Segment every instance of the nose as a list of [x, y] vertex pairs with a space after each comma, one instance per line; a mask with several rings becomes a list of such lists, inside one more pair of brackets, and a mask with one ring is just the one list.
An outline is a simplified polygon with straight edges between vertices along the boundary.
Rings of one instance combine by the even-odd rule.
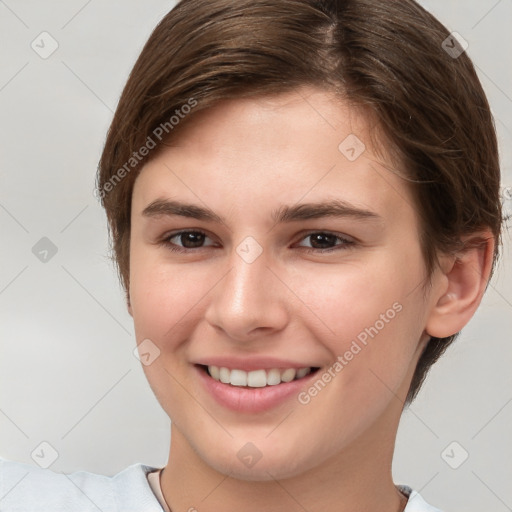
[[234, 251], [229, 261], [229, 267], [226, 274], [212, 291], [205, 315], [207, 322], [218, 330], [222, 330], [227, 337], [239, 342], [246, 342], [263, 335], [268, 335], [283, 329], [289, 321], [289, 316], [286, 305], [287, 295], [286, 287], [276, 275], [276, 271], [271, 270], [268, 259], [262, 254], [255, 261], [247, 262]]

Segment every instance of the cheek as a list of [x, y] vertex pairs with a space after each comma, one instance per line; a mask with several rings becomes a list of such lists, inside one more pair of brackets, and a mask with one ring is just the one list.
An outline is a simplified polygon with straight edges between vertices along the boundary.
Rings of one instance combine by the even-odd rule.
[[344, 425], [345, 429], [336, 442], [343, 443], [370, 426], [389, 406], [399, 406], [401, 402], [395, 398], [402, 395], [421, 332], [421, 317], [423, 309], [421, 294], [418, 290], [411, 294], [413, 279], [421, 275], [421, 267], [413, 268], [399, 272], [399, 261], [393, 266], [391, 257], [384, 265], [368, 265], [363, 269], [345, 267], [338, 272], [315, 273], [315, 279], [311, 281], [304, 280], [295, 286], [301, 286], [300, 295], [308, 298], [307, 304], [315, 313], [302, 320], [314, 340], [328, 348], [333, 362], [326, 371], [317, 376], [326, 384], [316, 382], [299, 397], [299, 402], [311, 413], [305, 415], [303, 422], [311, 429], [317, 429], [319, 425], [334, 431], [339, 430], [339, 425]]
[[142, 251], [135, 258], [130, 269], [130, 296], [132, 307], [136, 339], [138, 344], [147, 338], [159, 348], [158, 357], [150, 364], [142, 366], [150, 387], [164, 410], [173, 412], [173, 421], [176, 414], [181, 415], [181, 404], [187, 403], [190, 398], [182, 387], [190, 388], [181, 377], [176, 380], [176, 375], [182, 375], [183, 367], [188, 359], [184, 353], [187, 346], [186, 342], [197, 323], [201, 302], [208, 290], [208, 277], [202, 272], [185, 272], [180, 267], [163, 264], [152, 257], [148, 250], [144, 255]]
[[178, 285], [178, 279], [171, 280], [160, 272], [156, 266], [146, 265], [131, 265], [130, 294], [137, 339], [142, 336], [155, 340], [159, 340], [164, 328], [168, 328], [179, 319], [176, 308], [170, 308], [169, 299], [172, 294], [175, 298], [174, 304], [183, 304], [183, 291]]
[[146, 337], [152, 337], [163, 342], [165, 337], [166, 343], [171, 337], [165, 335], [172, 330], [179, 329], [193, 317], [201, 302], [208, 290], [203, 273], [193, 273], [185, 274], [182, 270], [174, 268], [160, 268], [156, 266], [149, 267], [133, 272], [130, 289], [131, 301], [135, 326], [137, 332]]
[[332, 267], [316, 268], [313, 279], [298, 278], [293, 285], [300, 297], [307, 297], [307, 305], [312, 314], [302, 320], [315, 338], [327, 347], [333, 358], [343, 356], [347, 366], [346, 379], [364, 375], [367, 379], [369, 370], [385, 379], [394, 387], [402, 380], [408, 369], [422, 331], [422, 318], [424, 314], [424, 306], [421, 296], [421, 282], [423, 269], [419, 253], [412, 250], [408, 254], [388, 254], [378, 260], [340, 266], [334, 272]]
[[375, 323], [381, 315], [391, 308], [395, 302], [403, 303], [409, 289], [408, 282], [412, 281], [411, 276], [404, 272], [399, 272], [390, 266], [389, 261], [374, 262], [340, 265], [335, 268], [333, 266], [317, 267], [309, 275], [306, 271], [297, 276], [291, 287], [296, 290], [298, 296], [306, 298], [306, 304], [315, 315], [331, 330], [331, 334], [345, 338], [349, 335], [356, 335], [358, 331]]

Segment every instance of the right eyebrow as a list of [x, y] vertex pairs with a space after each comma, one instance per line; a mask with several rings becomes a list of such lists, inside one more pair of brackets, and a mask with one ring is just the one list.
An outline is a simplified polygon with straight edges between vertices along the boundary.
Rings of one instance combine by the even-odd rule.
[[154, 217], [163, 215], [168, 216], [180, 216], [221, 223], [224, 223], [224, 219], [208, 208], [178, 201], [161, 199], [157, 199], [149, 204], [143, 211], [141, 215], [148, 217]]

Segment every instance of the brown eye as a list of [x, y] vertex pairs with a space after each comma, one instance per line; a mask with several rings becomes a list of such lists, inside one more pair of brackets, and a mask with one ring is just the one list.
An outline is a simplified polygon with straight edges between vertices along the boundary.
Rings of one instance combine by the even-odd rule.
[[318, 233], [310, 235], [309, 236], [311, 243], [311, 247], [321, 249], [329, 248], [336, 245], [336, 241], [337, 237], [335, 235], [323, 233]]
[[354, 241], [332, 233], [326, 232], [312, 232], [305, 236], [302, 240], [309, 240], [309, 245], [298, 245], [304, 247], [308, 250], [313, 251], [315, 250], [319, 252], [329, 252], [329, 251], [347, 248], [347, 246], [353, 245]]
[[215, 244], [211, 243], [204, 245], [206, 240], [210, 238], [203, 232], [195, 230], [190, 230], [186, 231], [183, 231], [166, 236], [162, 243], [174, 251], [181, 252], [189, 250], [197, 249], [213, 245]]
[[182, 244], [183, 248], [195, 248], [199, 247], [203, 244], [206, 237], [205, 233], [189, 231], [191, 232], [183, 232], [177, 235], [178, 238]]

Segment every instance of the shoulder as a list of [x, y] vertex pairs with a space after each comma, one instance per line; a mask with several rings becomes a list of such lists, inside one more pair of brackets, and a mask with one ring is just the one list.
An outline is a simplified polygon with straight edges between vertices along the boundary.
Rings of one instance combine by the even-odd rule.
[[412, 489], [408, 486], [404, 485], [400, 485], [396, 486], [408, 497], [408, 502], [403, 512], [442, 512], [441, 510], [430, 505], [426, 502], [420, 494]]
[[110, 512], [144, 510], [150, 512], [163, 512], [152, 491], [147, 480], [147, 473], [156, 469], [139, 463], [130, 466], [112, 477], [80, 471], [69, 474], [59, 473], [26, 464], [0, 459], [0, 509], [4, 512], [33, 512], [53, 510], [51, 512], [96, 511]]

